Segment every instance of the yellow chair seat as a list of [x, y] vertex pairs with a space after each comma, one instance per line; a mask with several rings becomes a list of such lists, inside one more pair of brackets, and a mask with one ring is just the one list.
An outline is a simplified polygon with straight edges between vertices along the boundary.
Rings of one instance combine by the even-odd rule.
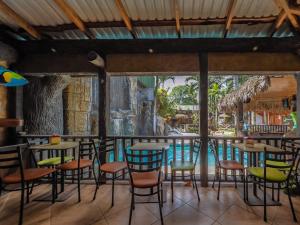
[[[272, 182], [283, 182], [287, 180], [287, 175], [285, 174], [281, 171], [275, 168], [271, 168], [267, 167], [266, 170], [266, 180]], [[248, 167], [248, 172], [252, 175], [258, 178], [263, 179], [264, 179], [264, 168], [258, 167], [250, 167], [249, 169]]]
[[[50, 158], [47, 159], [43, 160], [42, 160], [37, 163], [39, 167], [40, 166], [55, 166], [61, 164], [61, 157], [54, 157]], [[67, 162], [73, 159], [73, 157], [69, 156], [65, 156], [64, 158], [64, 162]]]

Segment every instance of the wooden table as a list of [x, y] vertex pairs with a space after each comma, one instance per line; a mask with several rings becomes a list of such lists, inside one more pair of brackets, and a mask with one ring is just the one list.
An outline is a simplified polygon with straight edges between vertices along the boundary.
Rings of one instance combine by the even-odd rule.
[[[269, 145], [261, 143], [255, 143], [253, 147], [249, 146], [248, 146], [244, 143], [238, 143], [236, 144], [232, 144], [232, 147], [236, 147], [240, 151], [243, 153], [245, 152], [250, 153], [250, 159], [252, 158], [251, 156], [253, 155], [253, 161], [252, 165], [250, 162], [250, 166], [252, 166], [256, 167], [257, 165], [257, 156], [259, 153], [263, 153], [265, 149], [265, 147], [267, 151], [278, 152], [284, 152], [285, 150], [278, 147], [276, 147]], [[253, 189], [253, 194], [255, 198], [246, 201], [245, 196], [244, 197], [245, 202], [249, 205], [254, 206], [260, 206], [262, 205], [262, 201], [257, 195], [257, 187], [255, 183], [254, 182]], [[267, 205], [273, 206], [276, 205], [281, 205], [279, 203], [269, 199]]]
[[237, 144], [232, 144], [232, 146], [237, 148], [240, 150], [238, 151], [244, 152], [255, 153], [259, 153], [264, 152], [265, 147], [267, 150], [268, 151], [281, 152], [285, 151], [283, 149], [269, 145], [261, 143], [255, 143], [253, 147], [248, 146], [244, 143], [235, 143]]
[[[50, 144], [34, 145], [29, 147], [30, 150], [54, 150], [61, 151], [61, 164], [63, 164], [64, 163], [65, 151], [69, 149], [73, 149], [78, 147], [79, 146], [79, 142], [67, 141], [62, 141], [61, 143], [57, 144]], [[64, 190], [64, 177], [62, 174], [61, 179], [61, 192], [65, 191]]]
[[167, 143], [144, 143], [140, 142], [135, 144], [129, 149], [134, 150], [138, 150], [136, 151], [141, 150], [166, 150], [170, 148], [170, 145]]

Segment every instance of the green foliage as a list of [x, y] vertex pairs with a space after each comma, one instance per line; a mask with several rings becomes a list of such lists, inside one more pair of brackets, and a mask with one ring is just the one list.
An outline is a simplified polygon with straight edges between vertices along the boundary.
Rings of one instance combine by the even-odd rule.
[[176, 104], [177, 103], [173, 102], [168, 93], [168, 90], [162, 88], [158, 88], [156, 93], [157, 105], [157, 111], [160, 116], [164, 118], [168, 117], [168, 116], [172, 117], [175, 116], [176, 112]]
[[179, 105], [196, 105], [197, 103], [197, 94], [191, 86], [187, 85], [180, 85], [173, 88], [170, 94], [170, 96], [175, 103]]

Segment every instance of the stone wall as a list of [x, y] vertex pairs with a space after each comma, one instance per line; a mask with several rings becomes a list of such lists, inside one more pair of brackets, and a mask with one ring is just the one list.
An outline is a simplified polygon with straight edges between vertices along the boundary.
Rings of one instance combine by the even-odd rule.
[[97, 124], [96, 119], [94, 115], [92, 115], [92, 78], [72, 78], [71, 82], [64, 91], [63, 95], [64, 103], [64, 133], [72, 135], [84, 135], [95, 134], [97, 128]]

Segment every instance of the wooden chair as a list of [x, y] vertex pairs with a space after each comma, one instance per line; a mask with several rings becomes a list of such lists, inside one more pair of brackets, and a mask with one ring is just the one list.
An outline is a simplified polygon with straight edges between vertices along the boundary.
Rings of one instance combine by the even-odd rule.
[[215, 181], [218, 180], [218, 189], [217, 200], [219, 200], [220, 190], [220, 186], [222, 173], [222, 169], [224, 171], [224, 175], [227, 175], [227, 171], [233, 171], [234, 174], [235, 188], [237, 188], [237, 183], [236, 174], [238, 171], [240, 172], [243, 179], [244, 179], [244, 166], [235, 160], [219, 160], [217, 145], [217, 140], [213, 139], [210, 139], [209, 141], [209, 145], [210, 149], [214, 156], [216, 165], [216, 169], [214, 178], [212, 186], [213, 189], [214, 187]]
[[195, 139], [193, 147], [192, 145], [191, 147], [191, 151], [193, 155], [193, 157], [191, 157], [190, 161], [171, 161], [171, 182], [172, 200], [173, 203], [173, 196], [174, 188], [173, 186], [174, 178], [177, 177], [176, 174], [177, 171], [190, 172], [190, 175], [186, 175], [186, 176], [190, 176], [192, 181], [193, 187], [197, 188], [196, 189], [198, 200], [199, 201], [200, 201], [199, 192], [198, 194], [198, 189], [195, 177], [195, 171], [197, 160], [198, 160], [201, 147], [201, 142]]
[[[161, 171], [163, 156], [163, 150], [152, 150], [150, 151], [132, 150], [129, 148], [124, 150], [127, 164], [130, 177], [131, 189], [131, 203], [129, 221], [129, 225], [131, 224], [132, 212], [135, 208], [135, 204], [142, 203], [158, 203], [159, 207], [161, 223], [163, 225], [162, 206], [163, 199], [161, 199], [160, 190], [162, 186], [162, 178]], [[157, 195], [158, 202], [151, 201], [151, 202], [135, 202], [135, 196], [151, 196], [153, 195]], [[135, 189], [148, 189], [150, 193], [137, 193]]]
[[[249, 178], [253, 178], [252, 182], [259, 185], [259, 186], [263, 186], [263, 196], [264, 204], [263, 202], [264, 210], [264, 221], [267, 222], [267, 193], [266, 189], [270, 187], [273, 191], [274, 184], [277, 184], [280, 189], [285, 189], [287, 192], [290, 205], [294, 221], [297, 222], [297, 220], [292, 201], [291, 196], [290, 190], [291, 186], [291, 179], [293, 176], [294, 171], [298, 169], [300, 159], [299, 155], [300, 149], [296, 148], [290, 152], [289, 150], [281, 152], [275, 151], [270, 151], [265, 148], [264, 151], [264, 159], [262, 167], [250, 167], [247, 169], [246, 184], [246, 200], [248, 200], [248, 182]], [[273, 163], [268, 163], [268, 161], [271, 162]]]
[[[114, 205], [114, 192], [115, 180], [121, 176], [123, 174], [119, 175], [117, 174], [123, 171], [127, 168], [127, 166], [126, 162], [123, 162], [117, 161], [114, 146], [114, 139], [108, 139], [110, 138], [103, 140], [100, 142], [99, 149], [99, 163], [98, 184], [96, 187], [94, 194], [94, 199], [96, 198], [97, 192], [101, 183], [100, 179], [106, 174], [110, 174], [112, 179], [112, 196], [111, 207], [115, 206]], [[110, 161], [111, 157], [113, 161], [111, 163]], [[105, 163], [101, 163], [101, 161], [105, 161]]]
[[22, 186], [15, 190], [10, 190], [6, 189], [4, 190], [12, 191], [21, 190], [20, 214], [19, 215], [19, 225], [23, 224], [24, 199], [25, 190], [27, 190], [27, 203], [29, 200], [29, 183], [33, 182], [50, 175], [52, 176], [52, 203], [56, 202], [55, 201], [56, 195], [56, 170], [52, 168], [23, 168], [23, 160], [22, 155], [23, 151], [27, 149], [27, 144], [23, 144], [19, 145], [16, 145], [0, 147], [0, 169], [11, 170], [13, 169], [17, 171], [13, 172], [10, 172], [6, 175], [0, 178], [0, 194], [2, 189], [4, 189], [3, 184], [8, 185], [15, 184], [19, 184]]
[[79, 147], [77, 160], [73, 160], [69, 162], [57, 166], [57, 169], [60, 169], [64, 175], [67, 171], [72, 171], [72, 177], [74, 176], [74, 172], [77, 171], [77, 176], [78, 198], [78, 202], [82, 201], [81, 200], [81, 192], [80, 188], [81, 182], [80, 183], [81, 178], [84, 174], [83, 170], [88, 168], [92, 170], [92, 173], [95, 180], [96, 186], [98, 186], [97, 176], [96, 178], [94, 163], [98, 162], [98, 157], [96, 149], [94, 140], [91, 140], [87, 141], [80, 141], [79, 143]]

